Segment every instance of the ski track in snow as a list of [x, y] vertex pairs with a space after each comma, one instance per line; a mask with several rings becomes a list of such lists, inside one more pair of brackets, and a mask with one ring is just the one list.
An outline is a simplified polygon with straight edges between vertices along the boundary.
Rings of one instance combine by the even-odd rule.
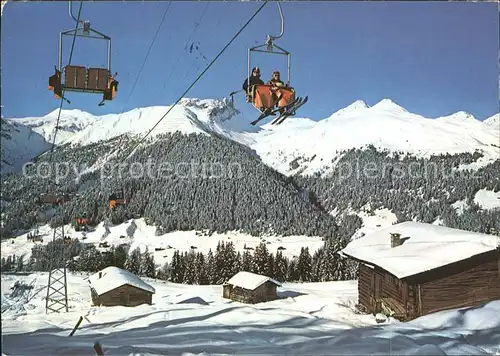
[[[7, 355], [74, 354], [92, 354], [94, 341], [100, 342], [106, 355], [223, 354], [288, 354], [292, 355], [315, 354], [423, 354], [493, 354], [500, 345], [500, 301], [491, 302], [484, 306], [435, 313], [406, 323], [401, 323], [391, 318], [383, 324], [377, 324], [373, 315], [355, 313], [353, 307], [357, 298], [357, 281], [313, 283], [286, 283], [277, 291], [284, 299], [251, 305], [235, 302], [221, 298], [222, 286], [190, 286], [146, 279], [155, 289], [153, 304], [134, 307], [94, 307], [90, 305], [90, 291], [84, 274], [69, 274], [68, 279], [70, 313], [45, 314], [44, 293], [40, 293], [22, 307], [2, 314], [3, 353]], [[27, 276], [2, 275], [2, 302], [8, 295], [10, 285], [16, 280], [36, 280], [36, 289], [48, 282], [47, 272]], [[80, 316], [86, 316], [73, 337], [67, 337]]]

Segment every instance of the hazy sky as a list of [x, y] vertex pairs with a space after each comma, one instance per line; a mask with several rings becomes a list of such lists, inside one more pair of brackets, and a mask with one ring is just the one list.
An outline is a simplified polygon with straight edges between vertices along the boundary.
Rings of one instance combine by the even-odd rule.
[[[389, 98], [412, 112], [429, 117], [443, 116], [462, 110], [482, 120], [498, 112], [498, 61], [499, 25], [497, 4], [460, 2], [286, 2], [282, 3], [285, 19], [285, 34], [276, 43], [292, 53], [291, 83], [301, 97], [309, 94], [309, 102], [301, 108], [299, 116], [321, 119], [359, 99], [372, 106], [383, 98]], [[112, 71], [117, 73], [120, 84], [117, 99], [99, 108], [100, 95], [67, 93], [72, 105], [64, 104], [65, 109], [79, 109], [96, 114], [116, 113], [138, 107], [172, 104], [226, 44], [262, 3], [258, 2], [172, 2], [135, 89], [130, 91], [169, 2], [165, 1], [117, 2], [93, 2], [83, 3], [82, 19], [89, 20], [93, 28], [112, 37]], [[58, 108], [59, 103], [48, 89], [48, 79], [57, 63], [59, 32], [74, 28], [74, 22], [68, 14], [68, 2], [7, 3], [2, 17], [2, 100], [4, 117], [42, 116]], [[267, 33], [277, 35], [281, 29], [276, 3], [269, 2], [251, 23], [186, 96], [204, 98], [221, 98], [240, 88], [247, 72], [247, 48], [265, 42]], [[77, 38], [72, 65], [105, 66], [107, 48], [99, 41]], [[251, 63], [260, 66], [266, 81], [274, 68], [286, 72], [286, 58], [281, 56], [257, 54]], [[257, 113], [243, 98], [241, 92], [235, 99], [238, 108], [253, 118]], [[63, 64], [67, 64], [72, 38], [66, 37], [63, 42], [64, 48]], [[76, 15], [80, 2], [74, 2], [73, 7]]]

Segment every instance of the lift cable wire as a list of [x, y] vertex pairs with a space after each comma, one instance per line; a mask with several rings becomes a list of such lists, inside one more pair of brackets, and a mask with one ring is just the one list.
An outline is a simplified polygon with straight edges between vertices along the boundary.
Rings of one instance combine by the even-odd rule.
[[266, 0], [257, 10], [251, 17], [243, 26], [232, 38], [226, 45], [218, 54], [209, 64], [205, 69], [184, 92], [177, 100], [158, 121], [144, 136], [133, 148], [131, 151], [131, 154], [133, 152], [159, 124], [173, 109], [201, 78], [216, 61], [231, 44], [250, 23], [257, 15], [267, 3]]
[[[207, 11], [209, 6], [210, 6], [210, 2], [207, 2], [207, 4], [203, 12], [199, 18], [194, 24], [194, 27], [184, 46], [184, 49], [186, 49], [193, 36], [197, 30]], [[162, 90], [166, 88], [167, 83], [169, 82], [172, 75], [177, 67], [178, 64], [183, 53], [182, 49], [176, 59], [176, 61], [165, 81], [164, 86], [163, 84]]]
[[153, 46], [159, 34], [161, 28], [166, 18], [171, 6], [172, 2], [173, 1], [169, 1], [169, 3], [165, 11], [151, 43], [139, 71], [132, 86], [132, 88], [122, 110], [118, 119], [119, 121], [119, 119], [125, 110], [125, 106], [129, 101], [132, 96], [132, 95], [137, 84], [140, 76], [144, 68], [149, 56]]
[[[196, 31], [197, 28], [204, 16], [210, 4], [211, 3], [207, 3], [207, 5], [204, 10], [197, 22], [195, 22], [195, 24], [194, 28], [187, 41], [186, 40], [185, 48], [188, 44], [190, 40]], [[182, 50], [178, 56], [175, 64], [172, 70], [169, 74], [163, 85], [162, 89], [165, 89], [167, 84], [169, 81], [172, 74], [178, 63], [182, 54]], [[148, 122], [147, 121], [152, 111], [149, 111], [144, 121]], [[171, 4], [171, 0], [170, 3], [168, 7], [164, 16], [165, 17]], [[132, 94], [132, 90], [131, 92], [128, 99], [127, 100], [127, 104]], [[125, 109], [125, 105], [120, 115], [121, 116], [122, 115]], [[138, 77], [136, 79], [136, 83], [134, 83], [134, 87], [138, 80]], [[157, 32], [158, 33], [159, 31], [160, 26], [161, 28], [161, 23], [160, 25]], [[146, 56], [144, 63], [145, 63], [147, 57]], [[151, 44], [150, 49], [153, 48]], [[157, 34], [156, 36], [155, 34], [155, 40], [156, 38]], [[121, 151], [120, 148], [119, 151]]]

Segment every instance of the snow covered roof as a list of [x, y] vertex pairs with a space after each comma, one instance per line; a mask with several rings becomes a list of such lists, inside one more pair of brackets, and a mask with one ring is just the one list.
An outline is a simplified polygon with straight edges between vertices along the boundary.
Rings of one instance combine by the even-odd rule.
[[260, 286], [268, 281], [270, 281], [278, 286], [281, 286], [281, 283], [269, 277], [252, 273], [250, 272], [243, 271], [239, 272], [226, 282], [226, 284], [230, 284], [236, 286], [249, 290], [253, 290]]
[[[101, 295], [123, 285], [127, 284], [152, 293], [155, 293], [155, 289], [150, 285], [141, 280], [141, 279], [131, 272], [112, 266], [104, 269], [92, 275], [88, 278], [92, 288], [94, 288], [97, 294]], [[98, 277], [100, 273], [102, 277]]]
[[[479, 254], [494, 250], [499, 244], [500, 238], [496, 236], [478, 233], [418, 222], [403, 222], [367, 235], [350, 243], [340, 253], [382, 268], [399, 278], [404, 278], [466, 259]], [[390, 233], [400, 233], [403, 244], [392, 248]]]

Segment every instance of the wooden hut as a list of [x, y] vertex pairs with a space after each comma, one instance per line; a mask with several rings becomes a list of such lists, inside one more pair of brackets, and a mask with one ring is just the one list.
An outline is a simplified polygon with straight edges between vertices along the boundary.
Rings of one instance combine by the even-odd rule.
[[500, 258], [499, 237], [417, 222], [405, 222], [378, 231], [353, 241], [340, 253], [359, 262], [358, 295], [359, 306], [366, 311], [374, 313], [382, 312], [404, 321], [442, 310], [478, 305], [494, 300], [500, 299]]
[[242, 271], [234, 276], [223, 285], [223, 297], [229, 299], [240, 302], [253, 304], [277, 299], [277, 287], [282, 285], [281, 283], [269, 277], [248, 272]]
[[140, 278], [128, 271], [115, 267], [108, 267], [92, 275], [88, 280], [90, 285], [91, 295], [93, 305], [112, 306], [135, 306], [143, 304], [152, 304], [152, 296], [155, 292], [154, 288], [140, 279]]

